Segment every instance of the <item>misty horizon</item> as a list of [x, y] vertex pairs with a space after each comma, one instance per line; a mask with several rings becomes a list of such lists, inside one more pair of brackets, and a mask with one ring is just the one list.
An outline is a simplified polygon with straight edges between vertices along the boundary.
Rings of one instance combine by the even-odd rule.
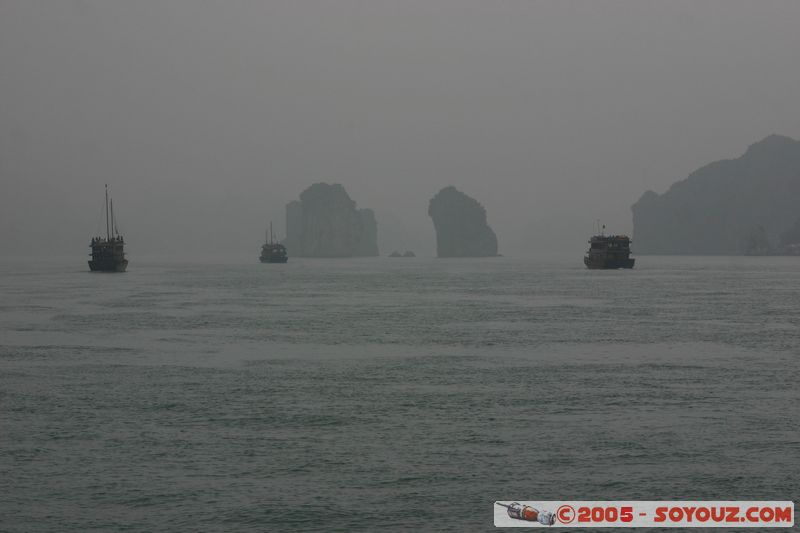
[[800, 200], [800, 0], [0, 0], [0, 381], [1, 531], [477, 531], [492, 527], [794, 527], [796, 520], [798, 417]]
[[103, 185], [108, 182], [119, 224], [131, 256], [255, 256], [270, 220], [281, 238], [285, 230], [285, 206], [314, 182], [341, 183], [358, 206], [376, 211], [380, 254], [409, 249], [423, 256], [435, 256], [435, 234], [427, 202], [442, 188], [451, 184], [483, 204], [503, 255], [533, 255], [546, 252], [582, 254], [599, 218], [610, 232], [632, 234], [631, 207], [647, 189], [660, 193], [709, 162], [738, 157], [752, 144], [773, 133], [800, 139], [800, 121], [794, 103], [800, 81], [796, 57], [800, 4], [785, 2], [480, 2], [476, 1], [296, 3], [292, 2], [203, 4], [180, 0], [148, 4], [89, 1], [35, 3], [0, 3], [0, 236], [5, 256], [84, 255], [102, 217]]

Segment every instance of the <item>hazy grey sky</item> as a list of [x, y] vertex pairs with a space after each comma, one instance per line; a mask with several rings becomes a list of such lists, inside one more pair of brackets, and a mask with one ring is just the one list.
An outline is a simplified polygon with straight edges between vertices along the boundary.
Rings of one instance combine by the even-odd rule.
[[706, 162], [739, 155], [752, 143], [773, 132], [800, 138], [800, 2], [794, 0], [636, 1], [434, 0], [260, 0], [244, 1], [0, 0], [0, 245], [3, 255], [85, 254], [101, 212], [103, 183], [109, 182], [131, 255], [230, 255], [255, 258], [270, 218], [283, 233], [284, 205], [314, 181], [341, 182], [359, 206], [376, 210], [382, 254], [409, 247], [429, 256], [435, 252], [433, 226], [427, 215], [428, 199], [450, 183], [484, 203], [505, 255], [528, 254], [547, 249], [583, 251], [596, 218], [618, 232], [631, 232], [630, 206], [648, 188], [660, 192]]

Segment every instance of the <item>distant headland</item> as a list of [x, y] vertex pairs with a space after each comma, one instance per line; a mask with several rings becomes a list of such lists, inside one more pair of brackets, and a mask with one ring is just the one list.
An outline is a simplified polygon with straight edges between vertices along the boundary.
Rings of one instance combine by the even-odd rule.
[[736, 159], [718, 161], [700, 168], [683, 180], [675, 183], [662, 195], [649, 190], [632, 206], [635, 248], [637, 253], [652, 254], [739, 254], [757, 255], [778, 254], [800, 254], [800, 142], [785, 136], [771, 135], [749, 147], [743, 155]]

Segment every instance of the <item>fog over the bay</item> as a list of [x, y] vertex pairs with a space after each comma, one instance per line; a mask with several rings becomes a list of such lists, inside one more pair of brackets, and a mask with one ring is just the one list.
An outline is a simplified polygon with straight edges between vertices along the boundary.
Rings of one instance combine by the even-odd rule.
[[109, 183], [129, 256], [241, 257], [255, 261], [269, 220], [283, 234], [285, 205], [313, 182], [341, 182], [358, 205], [376, 210], [381, 254], [413, 248], [420, 255], [434, 255], [434, 229], [427, 212], [428, 200], [441, 188], [451, 184], [483, 203], [504, 255], [530, 255], [545, 251], [582, 252], [598, 218], [613, 232], [631, 233], [631, 206], [647, 188], [660, 192], [710, 161], [739, 156], [751, 144], [774, 132], [800, 139], [800, 2], [789, 0], [586, 1], [484, 0], [294, 0], [244, 1], [0, 0], [0, 244], [3, 256], [87, 254], [89, 238], [100, 230], [104, 183]]

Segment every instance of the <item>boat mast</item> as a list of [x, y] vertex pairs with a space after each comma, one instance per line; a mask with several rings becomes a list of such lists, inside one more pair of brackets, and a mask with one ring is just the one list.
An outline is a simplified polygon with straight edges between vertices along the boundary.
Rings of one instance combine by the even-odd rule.
[[110, 240], [110, 236], [109, 215], [109, 208], [108, 195], [107, 184], [105, 184], [105, 200], [106, 214], [107, 236], [107, 240]]
[[110, 201], [111, 223], [111, 231], [112, 235], [116, 236], [117, 234], [116, 224], [114, 215], [113, 206], [113, 198], [111, 198]]
[[270, 230], [269, 228], [270, 236], [270, 244], [273, 244], [274, 238], [273, 230], [272, 225], [272, 221], [270, 221]]

